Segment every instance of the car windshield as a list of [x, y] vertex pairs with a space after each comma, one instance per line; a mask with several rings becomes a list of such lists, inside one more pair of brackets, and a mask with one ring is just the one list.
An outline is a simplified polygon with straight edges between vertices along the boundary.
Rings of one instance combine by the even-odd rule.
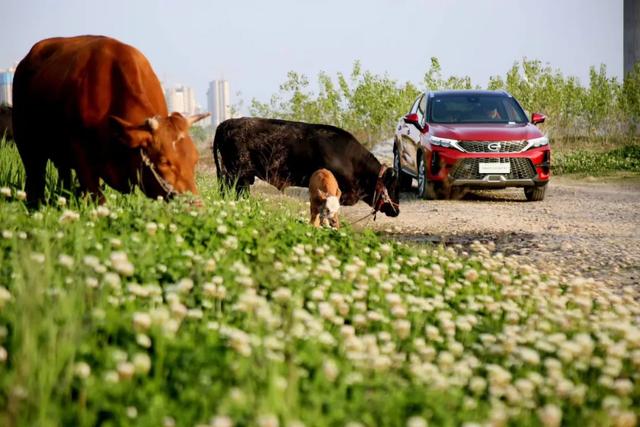
[[481, 94], [466, 95], [464, 94], [447, 94], [445, 95], [435, 95], [432, 100], [429, 115], [429, 122], [434, 123], [525, 123], [528, 121], [526, 115], [520, 106], [513, 98], [503, 95]]

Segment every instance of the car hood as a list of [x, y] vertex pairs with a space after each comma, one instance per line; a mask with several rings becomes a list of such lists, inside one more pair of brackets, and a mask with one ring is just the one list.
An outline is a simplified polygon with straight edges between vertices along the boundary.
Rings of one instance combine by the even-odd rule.
[[537, 138], [543, 136], [542, 132], [534, 125], [529, 123], [523, 124], [498, 124], [493, 123], [489, 124], [429, 124], [431, 134], [439, 137], [465, 141], [499, 141], [522, 140]]

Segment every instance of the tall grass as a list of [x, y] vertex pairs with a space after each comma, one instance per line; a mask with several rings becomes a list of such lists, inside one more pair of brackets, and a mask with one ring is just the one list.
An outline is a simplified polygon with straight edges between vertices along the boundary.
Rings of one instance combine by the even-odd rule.
[[[17, 148], [13, 141], [2, 137], [0, 140], [0, 185], [16, 189], [24, 190], [26, 179], [26, 173]], [[57, 170], [52, 162], [48, 161], [46, 170], [45, 193], [45, 198], [49, 199], [59, 191], [58, 175]]]
[[637, 289], [610, 290], [588, 280], [551, 276], [492, 252], [490, 246], [474, 243], [466, 255], [441, 247], [414, 247], [381, 241], [373, 232], [356, 233], [348, 227], [338, 231], [310, 228], [305, 206], [268, 203], [251, 197], [235, 200], [218, 191], [216, 184], [201, 177], [202, 209], [181, 198], [169, 203], [146, 199], [140, 192], [125, 196], [107, 190], [105, 206], [79, 200], [30, 212], [14, 197], [0, 197], [0, 426], [62, 425], [187, 426], [199, 425], [318, 426], [371, 425], [386, 426], [461, 425], [467, 421], [488, 425], [634, 425], [640, 405], [640, 308]]

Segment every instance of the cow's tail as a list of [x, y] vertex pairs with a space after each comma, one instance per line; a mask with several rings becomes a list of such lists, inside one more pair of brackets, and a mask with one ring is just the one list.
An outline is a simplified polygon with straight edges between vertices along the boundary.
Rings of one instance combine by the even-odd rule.
[[220, 146], [223, 137], [222, 135], [224, 131], [223, 127], [223, 123], [222, 123], [217, 127], [212, 146], [213, 155], [216, 168], [217, 179], [220, 180], [223, 178], [224, 173], [221, 165], [219, 156]]

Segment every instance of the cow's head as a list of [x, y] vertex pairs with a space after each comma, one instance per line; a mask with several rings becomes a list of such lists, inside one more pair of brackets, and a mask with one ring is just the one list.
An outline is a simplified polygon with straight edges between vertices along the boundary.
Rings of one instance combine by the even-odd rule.
[[394, 169], [383, 166], [381, 169], [376, 185], [376, 193], [374, 196], [374, 210], [383, 212], [387, 216], [395, 217], [398, 216], [400, 212], [399, 207], [399, 185], [397, 173]]
[[188, 132], [191, 125], [209, 115], [208, 113], [185, 117], [179, 113], [174, 113], [164, 117], [159, 116], [149, 117], [141, 123], [132, 123], [115, 116], [111, 116], [112, 121], [119, 139], [130, 148], [140, 150], [141, 162], [140, 171], [141, 175], [137, 181], [146, 195], [151, 197], [164, 196], [170, 196], [174, 193], [181, 193], [190, 192], [197, 195], [197, 190], [195, 182], [195, 168], [198, 157], [197, 150]]
[[340, 206], [340, 201], [341, 191], [338, 189], [336, 195], [332, 195], [319, 189], [317, 191], [317, 196], [322, 203], [319, 208], [319, 214], [320, 224], [323, 226], [327, 226], [335, 229], [339, 228], [339, 217], [338, 217]]

